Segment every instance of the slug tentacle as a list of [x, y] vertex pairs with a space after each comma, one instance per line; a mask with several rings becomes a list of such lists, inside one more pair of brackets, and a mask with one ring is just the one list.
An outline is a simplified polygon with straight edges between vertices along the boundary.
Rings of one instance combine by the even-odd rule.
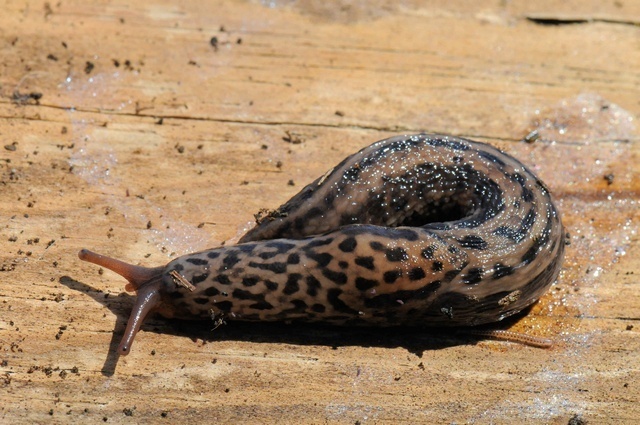
[[[136, 289], [138, 298], [118, 352], [126, 354], [145, 316], [154, 310], [164, 316], [185, 319], [320, 321], [342, 325], [473, 326], [502, 320], [525, 309], [540, 298], [556, 278], [561, 267], [564, 249], [564, 228], [546, 186], [518, 160], [486, 144], [450, 136], [421, 134], [394, 137], [377, 142], [349, 157], [309, 185], [246, 233], [237, 245], [220, 247], [179, 257], [162, 267], [149, 269], [131, 265], [82, 249], [80, 258], [113, 270], [129, 280], [128, 290]], [[544, 347], [548, 341], [533, 339], [527, 343]], [[522, 338], [498, 332], [493, 337]]]
[[161, 305], [161, 295], [157, 285], [148, 285], [138, 291], [136, 301], [133, 308], [123, 336], [117, 350], [120, 355], [127, 355], [130, 351], [134, 339], [146, 317]]
[[145, 319], [149, 314], [157, 310], [162, 306], [161, 298], [161, 282], [163, 267], [149, 268], [132, 265], [116, 259], [96, 253], [86, 249], [82, 249], [78, 254], [79, 258], [106, 268], [119, 274], [129, 281], [125, 288], [128, 292], [137, 291], [137, 297], [134, 305], [123, 337], [118, 347], [118, 353], [122, 355], [128, 355], [134, 338]]
[[106, 268], [120, 275], [129, 281], [129, 285], [124, 288], [129, 292], [137, 291], [143, 285], [147, 282], [158, 278], [162, 273], [163, 267], [148, 268], [146, 267], [133, 265], [113, 258], [96, 253], [86, 249], [82, 249], [78, 254], [80, 259]]

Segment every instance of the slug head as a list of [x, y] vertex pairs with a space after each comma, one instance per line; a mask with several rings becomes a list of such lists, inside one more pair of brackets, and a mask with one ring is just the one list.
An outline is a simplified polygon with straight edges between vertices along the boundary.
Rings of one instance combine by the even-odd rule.
[[159, 311], [165, 315], [171, 316], [162, 300], [163, 288], [162, 278], [164, 267], [148, 268], [129, 264], [116, 259], [95, 253], [83, 248], [78, 254], [81, 260], [88, 261], [117, 273], [129, 281], [125, 288], [129, 292], [137, 291], [137, 297], [123, 336], [116, 352], [121, 355], [127, 355], [130, 351], [133, 341], [143, 322], [150, 313]]

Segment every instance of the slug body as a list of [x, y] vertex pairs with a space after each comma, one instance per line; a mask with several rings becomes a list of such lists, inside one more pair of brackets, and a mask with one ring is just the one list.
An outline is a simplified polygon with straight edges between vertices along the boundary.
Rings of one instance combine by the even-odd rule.
[[118, 352], [126, 354], [146, 314], [156, 311], [164, 316], [185, 319], [205, 318], [260, 321], [293, 320], [347, 324], [431, 326], [470, 326], [503, 320], [537, 301], [558, 276], [563, 256], [564, 233], [560, 218], [545, 185], [519, 161], [490, 146], [451, 136], [421, 134], [384, 139], [349, 157], [308, 186], [242, 237], [237, 245], [216, 248], [179, 257], [163, 267], [150, 269], [131, 265], [82, 249], [79, 257], [115, 271], [129, 280], [128, 290], [136, 290], [139, 294]]

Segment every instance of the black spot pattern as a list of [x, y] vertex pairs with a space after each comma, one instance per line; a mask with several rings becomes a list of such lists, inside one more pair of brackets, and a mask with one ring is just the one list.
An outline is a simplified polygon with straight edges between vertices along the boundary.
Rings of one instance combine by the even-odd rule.
[[270, 259], [280, 255], [278, 252], [274, 251], [269, 251], [271, 252], [262, 252], [258, 254], [259, 257], [264, 260]]
[[405, 249], [400, 247], [396, 247], [398, 248], [394, 248], [386, 250], [386, 257], [389, 262], [395, 262], [406, 261], [408, 258], [408, 254], [407, 254]]
[[287, 267], [286, 263], [278, 262], [269, 263], [265, 263], [249, 262], [249, 266], [255, 268], [272, 272], [276, 274], [281, 274], [286, 272]]
[[346, 284], [348, 279], [346, 274], [342, 272], [338, 272], [328, 269], [324, 268], [326, 269], [322, 269], [322, 273], [326, 278], [339, 285], [343, 285]]
[[508, 238], [517, 243], [522, 242], [527, 236], [531, 230], [535, 222], [536, 216], [536, 210], [532, 207], [523, 218], [521, 222], [520, 227], [515, 229], [507, 226], [500, 226], [495, 229], [493, 233], [497, 236], [502, 236]]
[[206, 265], [209, 263], [208, 260], [197, 258], [193, 258], [187, 258], [186, 261], [187, 262], [194, 265]]
[[240, 260], [238, 256], [238, 251], [233, 251], [229, 252], [227, 256], [225, 256], [222, 262], [222, 266], [220, 267], [220, 271], [228, 270], [234, 267]]
[[333, 238], [327, 237], [323, 238], [313, 239], [303, 248], [308, 249], [310, 249], [328, 245], [332, 243], [333, 242]]
[[386, 284], [392, 284], [396, 282], [396, 280], [402, 276], [402, 272], [397, 270], [392, 270], [384, 273], [383, 278]]
[[519, 173], [517, 172], [511, 175], [512, 179], [520, 185], [523, 186], [526, 184], [526, 178]]
[[217, 302], [215, 305], [217, 308], [223, 312], [227, 313], [230, 312], [233, 306], [233, 303], [230, 301], [220, 301], [222, 302]]
[[311, 310], [314, 312], [319, 313], [323, 313], [326, 311], [326, 307], [324, 305], [316, 303], [311, 306]]
[[264, 294], [255, 294], [249, 291], [236, 288], [232, 293], [232, 297], [239, 300], [252, 300], [259, 301], [264, 300]]
[[297, 299], [293, 299], [289, 303], [294, 306], [290, 308], [285, 308], [277, 314], [275, 316], [281, 320], [284, 320], [293, 316], [297, 316], [304, 313], [307, 309], [307, 304], [302, 300]]
[[384, 251], [385, 249], [384, 244], [383, 246], [380, 242], [374, 241], [373, 240], [370, 244], [370, 247], [375, 251]]
[[271, 280], [265, 280], [264, 283], [266, 287], [269, 291], [275, 291], [277, 290], [279, 286], [277, 282], [269, 281]]
[[307, 256], [311, 259], [317, 262], [319, 267], [325, 267], [332, 261], [333, 257], [331, 254], [327, 253], [323, 253], [307, 252]]
[[494, 280], [500, 279], [507, 276], [512, 275], [515, 270], [513, 267], [505, 265], [501, 263], [496, 263], [494, 266], [494, 272], [492, 276]]
[[205, 281], [209, 277], [209, 273], [202, 273], [204, 274], [199, 274], [195, 275], [191, 278], [191, 282], [193, 285], [197, 285], [200, 283]]
[[291, 295], [299, 291], [299, 285], [298, 281], [301, 279], [302, 275], [297, 273], [289, 275], [288, 279], [282, 292], [286, 295]]
[[357, 242], [355, 238], [353, 237], [349, 237], [342, 241], [338, 246], [341, 251], [346, 252], [353, 252], [357, 246]]
[[291, 255], [290, 253], [287, 259], [287, 264], [288, 264], [292, 265], [299, 264], [300, 260], [300, 258], [299, 254], [295, 253], [292, 253]]
[[242, 253], [247, 254], [252, 254], [252, 253], [256, 246], [256, 244], [250, 243], [246, 243], [244, 244], [240, 244], [235, 247]]
[[427, 284], [419, 289], [411, 291], [409, 290], [401, 290], [387, 294], [381, 294], [366, 300], [365, 301], [365, 305], [369, 308], [398, 308], [411, 301], [417, 301], [427, 299], [433, 296], [435, 292], [441, 287], [441, 282], [436, 280]]
[[540, 238], [536, 238], [533, 244], [532, 245], [525, 253], [522, 257], [522, 263], [523, 265], [527, 265], [534, 261], [536, 258], [540, 249], [543, 245]]
[[266, 248], [272, 248], [279, 254], [287, 253], [289, 251], [297, 247], [296, 246], [295, 244], [281, 241], [274, 241], [272, 242], [267, 242], [265, 245]]
[[217, 275], [214, 279], [214, 281], [218, 282], [221, 284], [226, 285], [230, 285], [231, 283], [231, 281], [228, 276], [224, 274], [219, 274], [221, 275]]
[[412, 269], [408, 272], [408, 276], [411, 281], [421, 280], [422, 279], [426, 277], [426, 275], [423, 269], [419, 267], [417, 267]]
[[220, 292], [217, 288], [213, 287], [208, 287], [204, 292], [204, 294], [210, 297], [215, 296], [220, 294]]
[[343, 179], [349, 181], [357, 181], [361, 170], [360, 167], [355, 167], [355, 166], [346, 170], [343, 174]]
[[479, 151], [478, 153], [480, 157], [481, 157], [491, 162], [491, 163], [499, 165], [501, 167], [503, 167], [507, 164], [495, 155], [491, 153], [484, 151]]
[[478, 267], [474, 268], [470, 268], [467, 272], [467, 273], [462, 276], [462, 282], [466, 284], [473, 285], [481, 282], [482, 281], [483, 269]]
[[379, 284], [376, 280], [366, 279], [361, 277], [357, 277], [355, 281], [356, 287], [358, 289], [362, 291], [364, 291], [373, 288]]
[[374, 262], [374, 258], [370, 256], [366, 256], [368, 257], [356, 257], [355, 262], [356, 265], [363, 267], [370, 270], [374, 270], [375, 268]]
[[458, 243], [464, 248], [468, 248], [472, 249], [483, 250], [487, 249], [488, 245], [486, 241], [482, 237], [475, 235], [468, 235], [461, 239], [458, 239]]
[[242, 280], [242, 284], [246, 287], [251, 287], [256, 285], [260, 279], [256, 276], [247, 276], [249, 277], [244, 277]]
[[525, 186], [523, 186], [522, 190], [522, 194], [521, 196], [523, 200], [524, 201], [529, 203], [533, 201], [535, 198], [534, 194], [533, 193], [530, 189]]
[[256, 303], [248, 305], [250, 306], [248, 307], [254, 309], [259, 310], [270, 310], [274, 309], [274, 306], [270, 303], [264, 300], [261, 300]]
[[431, 245], [421, 251], [421, 253], [422, 257], [428, 260], [434, 259], [433, 258], [434, 254], [436, 250], [436, 247], [432, 245]]
[[358, 311], [353, 309], [346, 304], [339, 298], [343, 291], [337, 288], [332, 288], [327, 291], [327, 299], [328, 303], [332, 306], [334, 310], [340, 313], [346, 313], [350, 315], [358, 315]]
[[525, 291], [524, 298], [530, 293], [534, 293], [546, 285], [553, 281], [553, 277], [558, 274], [559, 266], [562, 260], [562, 251], [558, 256], [552, 257], [552, 261], [546, 266], [542, 272], [529, 281], [524, 287]]
[[452, 281], [453, 279], [459, 275], [462, 270], [463, 269], [456, 269], [452, 270], [446, 271], [442, 280], [442, 281], [447, 283]]
[[313, 297], [317, 296], [318, 292], [318, 291], [321, 287], [321, 283], [312, 275], [308, 275], [306, 278], [307, 290], [308, 291], [306, 291], [308, 295]]

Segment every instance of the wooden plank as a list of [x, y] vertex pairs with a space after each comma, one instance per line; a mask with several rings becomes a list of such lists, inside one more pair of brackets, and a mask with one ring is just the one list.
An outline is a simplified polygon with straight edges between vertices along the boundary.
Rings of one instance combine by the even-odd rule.
[[[0, 18], [0, 254], [0, 415], [3, 423], [139, 422], [298, 423], [435, 423], [443, 422], [526, 423], [634, 423], [640, 415], [639, 391], [638, 188], [640, 89], [639, 12], [634, 2], [561, 4], [554, 2], [433, 2], [429, 4], [385, 2], [362, 6], [348, 2], [191, 2], [183, 6], [162, 0], [131, 2], [113, 1], [44, 3], [7, 2]], [[151, 319], [143, 328], [129, 357], [118, 359], [114, 352], [132, 304], [120, 278], [76, 259], [78, 250], [85, 247], [128, 261], [152, 266], [166, 263], [173, 256], [238, 240], [260, 208], [274, 208], [350, 153], [390, 134], [425, 130], [488, 140], [515, 155], [535, 170], [555, 194], [572, 239], [559, 283], [523, 318], [511, 325], [516, 330], [554, 338], [558, 342], [550, 351], [445, 334], [338, 329], [298, 325], [233, 324], [211, 331], [212, 325]], [[534, 129], [541, 137], [531, 145], [520, 141]], [[538, 17], [558, 19], [559, 25], [537, 25]], [[585, 24], [563, 24], [578, 16]], [[302, 143], [284, 141], [291, 135]]]

